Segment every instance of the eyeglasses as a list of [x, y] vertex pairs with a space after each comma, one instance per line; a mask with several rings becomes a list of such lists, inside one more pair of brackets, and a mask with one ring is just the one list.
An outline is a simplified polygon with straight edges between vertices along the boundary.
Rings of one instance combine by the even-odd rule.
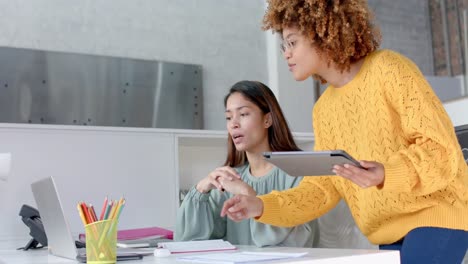
[[297, 46], [298, 40], [300, 37], [298, 34], [294, 33], [289, 35], [288, 35], [286, 39], [282, 39], [280, 44], [280, 48], [283, 53], [289, 50], [290, 51], [291, 51]]
[[280, 48], [283, 53], [289, 50], [290, 51], [292, 51], [295, 47], [297, 44], [297, 40], [285, 39], [283, 39], [280, 44]]

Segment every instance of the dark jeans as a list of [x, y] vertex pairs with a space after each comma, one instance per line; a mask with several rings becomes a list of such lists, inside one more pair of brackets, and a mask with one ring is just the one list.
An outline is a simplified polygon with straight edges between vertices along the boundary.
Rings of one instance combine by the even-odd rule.
[[421, 227], [411, 231], [401, 240], [392, 244], [379, 246], [380, 249], [395, 250], [400, 250], [401, 264], [423, 263], [427, 264], [432, 263], [457, 264], [461, 263], [467, 251], [468, 245], [468, 231], [430, 227]]

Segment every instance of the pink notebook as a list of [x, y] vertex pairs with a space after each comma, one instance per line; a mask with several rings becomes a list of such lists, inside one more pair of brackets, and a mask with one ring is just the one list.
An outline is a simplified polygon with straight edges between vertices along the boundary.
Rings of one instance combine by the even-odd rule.
[[[119, 230], [117, 234], [117, 238], [119, 241], [132, 240], [147, 238], [149, 238], [157, 236], [162, 236], [165, 238], [169, 239], [173, 239], [173, 231], [166, 229], [158, 227], [149, 227], [145, 228], [129, 229], [123, 230]], [[79, 240], [84, 241], [85, 241], [85, 234], [79, 234]]]
[[155, 227], [149, 227], [147, 228], [130, 229], [124, 230], [119, 230], [117, 234], [118, 240], [133, 240], [148, 237], [161, 235], [168, 239], [173, 239], [173, 231], [168, 230], [163, 228]]

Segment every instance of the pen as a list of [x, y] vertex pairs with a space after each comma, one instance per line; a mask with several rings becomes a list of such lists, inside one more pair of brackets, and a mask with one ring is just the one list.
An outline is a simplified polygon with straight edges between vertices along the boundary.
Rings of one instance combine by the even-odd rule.
[[114, 199], [112, 206], [112, 207], [109, 214], [107, 219], [113, 219], [115, 212], [116, 209], [118, 205], [118, 202], [115, 200]]
[[[109, 219], [111, 220], [111, 222], [110, 226], [107, 224], [104, 230], [103, 234], [107, 234], [104, 236], [108, 236], [108, 233], [112, 231], [116, 226], [118, 222], [118, 219], [120, 215], [125, 202], [125, 200], [123, 197], [117, 202], [118, 201], [114, 201], [114, 205], [111, 212]], [[101, 242], [103, 241], [99, 241], [99, 245]], [[109, 227], [111, 228], [107, 229], [107, 227]]]
[[124, 201], [124, 199], [122, 196], [121, 198], [117, 204], [117, 206], [114, 212], [113, 213], [112, 217], [113, 219], [117, 219], [118, 218], [118, 214], [121, 208]]
[[104, 202], [101, 212], [99, 220], [103, 220], [107, 206], [108, 201], [108, 197], [106, 195]]
[[92, 204], [89, 204], [89, 211], [91, 216], [93, 220], [93, 222], [94, 222], [98, 221], [97, 216], [95, 212], [94, 208]]
[[109, 218], [109, 214], [111, 210], [113, 203], [112, 199], [107, 205], [106, 210], [104, 215], [104, 219], [102, 220], [107, 220]]
[[118, 209], [118, 210], [116, 218], [118, 220], [125, 204], [125, 199], [123, 199], [123, 200]]
[[87, 225], [88, 224], [86, 219], [82, 210], [82, 208], [80, 203], [78, 203], [77, 206], [78, 211], [81, 219], [84, 225]]
[[84, 202], [81, 202], [81, 206], [83, 211], [83, 213], [86, 219], [88, 224], [92, 223], [93, 222], [88, 210], [88, 208]]

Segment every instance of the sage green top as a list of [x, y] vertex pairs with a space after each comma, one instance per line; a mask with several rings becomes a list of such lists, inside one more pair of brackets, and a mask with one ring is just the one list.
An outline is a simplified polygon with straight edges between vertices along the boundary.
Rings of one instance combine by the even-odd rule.
[[[312, 247], [318, 243], [318, 224], [315, 220], [292, 228], [278, 227], [260, 223], [252, 219], [247, 219], [240, 222], [235, 222], [226, 217], [221, 217], [220, 214], [224, 201], [233, 196], [232, 194], [226, 192], [222, 193], [215, 189], [207, 193], [200, 193], [193, 186], [178, 209], [174, 239], [178, 241], [203, 240], [210, 239], [223, 239], [237, 245], [255, 245], [259, 247], [270, 246]], [[283, 171], [275, 166], [267, 175], [260, 177], [255, 177], [250, 174], [250, 167], [248, 164], [234, 169], [239, 172], [242, 180], [248, 184], [260, 195], [267, 194], [274, 190], [284, 190], [297, 186], [303, 177], [293, 177], [288, 175]]]

